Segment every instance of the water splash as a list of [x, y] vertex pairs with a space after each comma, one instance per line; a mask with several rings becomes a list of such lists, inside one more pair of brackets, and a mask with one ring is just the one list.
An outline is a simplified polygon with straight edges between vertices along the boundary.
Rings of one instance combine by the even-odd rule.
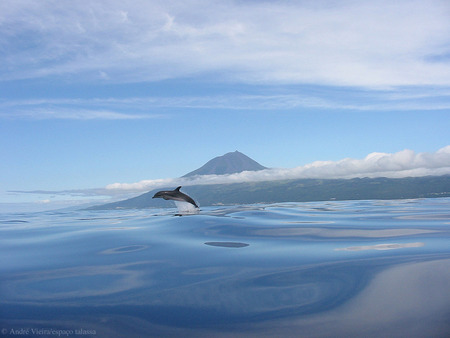
[[198, 214], [199, 212], [199, 208], [197, 208], [193, 205], [190, 203], [182, 201], [174, 201], [175, 205], [176, 204], [179, 214], [183, 215]]

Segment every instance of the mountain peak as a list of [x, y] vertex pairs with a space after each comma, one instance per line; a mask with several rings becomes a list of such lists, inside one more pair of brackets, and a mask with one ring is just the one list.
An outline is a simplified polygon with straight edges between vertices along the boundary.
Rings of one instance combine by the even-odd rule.
[[186, 177], [198, 175], [209, 175], [214, 174], [218, 175], [238, 173], [244, 171], [254, 171], [266, 169], [265, 167], [260, 164], [244, 154], [236, 150], [235, 152], [230, 152], [223, 155], [214, 158], [201, 167], [181, 177]]

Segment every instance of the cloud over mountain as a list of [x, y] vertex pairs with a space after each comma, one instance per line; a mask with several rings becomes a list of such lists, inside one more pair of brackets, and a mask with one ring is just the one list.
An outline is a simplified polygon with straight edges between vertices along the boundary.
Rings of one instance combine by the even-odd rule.
[[162, 187], [182, 185], [221, 184], [289, 179], [310, 178], [343, 178], [366, 177], [387, 177], [391, 178], [410, 177], [417, 177], [429, 175], [439, 175], [450, 174], [450, 145], [449, 145], [433, 153], [417, 153], [408, 149], [393, 153], [372, 153], [361, 159], [346, 158], [339, 161], [317, 161], [306, 165], [288, 169], [280, 168], [267, 169], [258, 171], [247, 171], [225, 175], [206, 175], [178, 178], [171, 178], [152, 180], [145, 180], [134, 183], [116, 183], [106, 186], [105, 190], [112, 194], [122, 192], [140, 192]]

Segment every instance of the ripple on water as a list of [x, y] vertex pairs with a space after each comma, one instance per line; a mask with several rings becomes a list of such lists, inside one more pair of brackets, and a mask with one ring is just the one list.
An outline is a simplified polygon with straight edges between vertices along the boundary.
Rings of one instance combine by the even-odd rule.
[[18, 220], [12, 219], [14, 220], [0, 220], [0, 223], [3, 224], [16, 224], [29, 223], [29, 221], [22, 220]]
[[7, 277], [3, 282], [4, 298], [29, 301], [57, 301], [74, 299], [81, 304], [80, 297], [91, 297], [104, 296], [126, 291], [139, 287], [142, 283], [141, 279], [143, 275], [142, 271], [133, 267], [145, 266], [154, 262], [137, 262], [139, 263], [120, 264], [100, 266], [88, 266], [37, 271], [19, 274], [13, 274]]
[[327, 228], [321, 227], [316, 228], [298, 227], [299, 228], [291, 227], [278, 227], [280, 228], [256, 229], [251, 232], [255, 235], [272, 237], [277, 236], [306, 236], [328, 238], [378, 238], [393, 237], [406, 236], [435, 233], [439, 232], [438, 230], [418, 229], [369, 229], [337, 228]]
[[121, 254], [126, 253], [139, 251], [144, 250], [148, 248], [148, 246], [144, 245], [129, 245], [131, 246], [126, 246], [115, 248], [105, 250], [100, 253], [103, 254]]

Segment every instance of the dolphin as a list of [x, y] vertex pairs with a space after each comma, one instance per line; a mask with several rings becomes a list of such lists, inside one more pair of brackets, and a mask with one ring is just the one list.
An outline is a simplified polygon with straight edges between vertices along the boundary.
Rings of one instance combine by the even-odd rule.
[[181, 192], [180, 191], [181, 186], [180, 186], [176, 188], [177, 189], [166, 191], [160, 191], [155, 194], [152, 198], [162, 198], [166, 200], [171, 200], [187, 202], [193, 205], [197, 208], [199, 208], [198, 206], [193, 199], [189, 196]]

